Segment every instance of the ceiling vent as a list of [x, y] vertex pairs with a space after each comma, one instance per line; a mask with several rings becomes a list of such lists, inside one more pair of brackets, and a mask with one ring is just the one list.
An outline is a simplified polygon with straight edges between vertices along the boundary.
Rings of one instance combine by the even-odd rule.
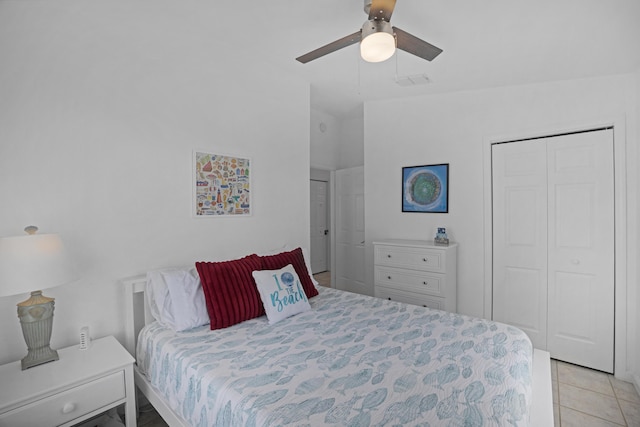
[[399, 86], [408, 87], [406, 86], [422, 85], [427, 84], [432, 82], [426, 74], [416, 74], [418, 75], [403, 76], [399, 76], [396, 78], [396, 82]]

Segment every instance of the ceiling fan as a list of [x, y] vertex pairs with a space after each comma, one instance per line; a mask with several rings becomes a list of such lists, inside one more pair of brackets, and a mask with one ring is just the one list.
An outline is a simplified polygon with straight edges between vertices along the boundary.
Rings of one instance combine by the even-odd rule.
[[361, 55], [364, 60], [370, 62], [381, 62], [391, 57], [397, 48], [427, 60], [431, 61], [442, 52], [442, 49], [432, 45], [396, 27], [392, 27], [389, 22], [397, 0], [364, 0], [364, 9], [368, 16], [361, 29], [356, 32], [296, 58], [300, 63], [305, 63], [356, 43], [360, 42]]

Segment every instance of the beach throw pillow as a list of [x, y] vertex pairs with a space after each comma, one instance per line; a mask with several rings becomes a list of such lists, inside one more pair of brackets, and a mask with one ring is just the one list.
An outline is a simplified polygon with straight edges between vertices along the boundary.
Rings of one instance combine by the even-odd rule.
[[276, 270], [271, 270], [253, 271], [252, 274], [258, 289], [270, 325], [274, 324], [286, 318], [302, 312], [310, 310], [310, 304], [294, 267], [290, 264], [283, 268]]

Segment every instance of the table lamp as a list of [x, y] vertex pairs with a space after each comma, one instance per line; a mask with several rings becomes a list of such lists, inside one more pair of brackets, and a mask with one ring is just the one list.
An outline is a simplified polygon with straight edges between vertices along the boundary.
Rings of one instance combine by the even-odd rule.
[[17, 310], [28, 352], [21, 362], [22, 370], [59, 359], [57, 351], [50, 348], [50, 344], [53, 322], [54, 299], [42, 295], [42, 290], [70, 282], [75, 279], [74, 271], [60, 238], [57, 234], [36, 234], [38, 227], [31, 226], [24, 228], [28, 235], [0, 238], [0, 297], [11, 296], [31, 292], [30, 298], [17, 304]]

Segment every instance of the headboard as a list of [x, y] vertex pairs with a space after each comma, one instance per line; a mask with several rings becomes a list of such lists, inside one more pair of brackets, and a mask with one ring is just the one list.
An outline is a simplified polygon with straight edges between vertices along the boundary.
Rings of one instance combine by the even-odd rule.
[[144, 296], [146, 285], [146, 276], [143, 275], [120, 280], [125, 292], [125, 345], [128, 351], [135, 357], [136, 353], [136, 347], [138, 334], [144, 325], [151, 323], [154, 319], [150, 311], [146, 300]]

